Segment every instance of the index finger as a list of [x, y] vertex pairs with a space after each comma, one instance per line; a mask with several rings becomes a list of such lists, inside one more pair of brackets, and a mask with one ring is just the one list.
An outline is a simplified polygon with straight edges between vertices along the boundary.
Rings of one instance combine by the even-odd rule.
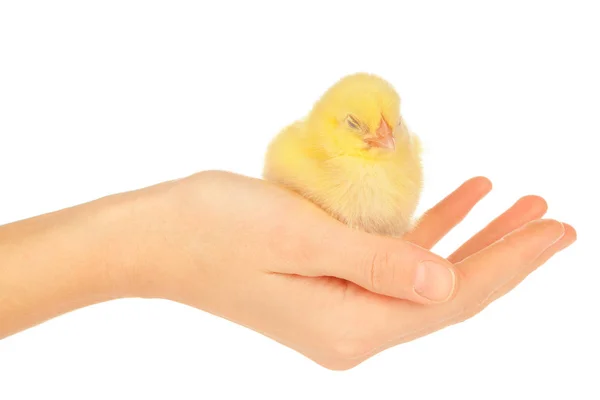
[[424, 214], [418, 222], [415, 228], [403, 236], [404, 240], [411, 242], [427, 249], [431, 249], [436, 244], [454, 227], [462, 221], [466, 216], [481, 199], [491, 191], [492, 187], [490, 180], [484, 177], [475, 177], [466, 181], [453, 192]]

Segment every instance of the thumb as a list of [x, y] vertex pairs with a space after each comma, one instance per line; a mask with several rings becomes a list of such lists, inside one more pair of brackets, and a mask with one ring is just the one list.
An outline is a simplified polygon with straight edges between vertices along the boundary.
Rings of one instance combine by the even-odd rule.
[[425, 304], [445, 302], [451, 298], [455, 292], [457, 275], [453, 265], [444, 258], [416, 245], [397, 238], [382, 237], [354, 231], [348, 238], [340, 238], [323, 250], [320, 261], [312, 264], [315, 275], [323, 275], [334, 276], [354, 283], [372, 292]]

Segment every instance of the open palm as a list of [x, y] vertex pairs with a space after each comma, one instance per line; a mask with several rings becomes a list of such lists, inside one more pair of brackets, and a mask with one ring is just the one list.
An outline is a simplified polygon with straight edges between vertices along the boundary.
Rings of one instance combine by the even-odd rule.
[[[470, 179], [422, 216], [415, 229], [401, 238], [382, 237], [350, 229], [302, 197], [265, 181], [218, 171], [203, 174], [178, 182], [179, 189], [169, 191], [169, 205], [161, 218], [169, 222], [154, 236], [143, 239], [147, 243], [154, 243], [150, 258], [155, 266], [165, 265], [152, 281], [158, 283], [157, 295], [200, 308], [255, 330], [299, 352], [331, 370], [351, 368], [384, 349], [425, 335], [475, 315], [488, 304], [509, 291], [536, 268], [575, 240], [575, 230], [570, 226], [557, 221], [539, 219], [546, 213], [546, 202], [540, 197], [526, 196], [475, 235], [446, 259], [429, 251], [439, 241], [491, 190], [491, 182], [481, 177]], [[427, 302], [415, 294], [413, 283], [416, 268], [424, 260], [445, 264], [455, 275], [455, 290], [447, 301]]]
[[[540, 220], [548, 209], [545, 200], [536, 196], [525, 196], [480, 231], [447, 258], [455, 267], [460, 276], [460, 287], [455, 297], [443, 304], [425, 305], [376, 293], [378, 288], [353, 283], [341, 273], [318, 277], [310, 273], [284, 276], [286, 297], [297, 295], [304, 305], [297, 313], [298, 319], [320, 319], [318, 335], [334, 338], [331, 343], [324, 343], [335, 349], [330, 359], [323, 359], [324, 349], [318, 349], [313, 355], [309, 349], [302, 351], [326, 366], [344, 369], [355, 365], [385, 349], [423, 336], [471, 317], [483, 310], [488, 304], [510, 291], [530, 273], [549, 259], [552, 255], [570, 245], [576, 238], [575, 230], [569, 225], [550, 220]], [[491, 184], [486, 178], [478, 177], [469, 180], [431, 209], [421, 218], [415, 229], [405, 235], [402, 239], [429, 250], [451, 231], [491, 189]], [[395, 280], [380, 268], [381, 276], [369, 282], [373, 286]], [[306, 298], [307, 285], [315, 295]]]

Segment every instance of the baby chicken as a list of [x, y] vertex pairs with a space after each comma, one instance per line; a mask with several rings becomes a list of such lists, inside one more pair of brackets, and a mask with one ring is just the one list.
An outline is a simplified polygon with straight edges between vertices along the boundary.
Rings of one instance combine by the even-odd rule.
[[342, 78], [325, 92], [306, 117], [291, 124], [281, 131], [268, 146], [262, 178], [288, 188], [309, 199], [334, 217], [352, 228], [388, 236], [399, 236], [411, 229], [413, 224], [413, 215], [420, 199], [423, 175], [421, 160], [421, 147], [419, 139], [410, 132], [400, 113], [400, 97], [392, 86], [385, 80], [375, 75], [364, 73], [358, 73]]

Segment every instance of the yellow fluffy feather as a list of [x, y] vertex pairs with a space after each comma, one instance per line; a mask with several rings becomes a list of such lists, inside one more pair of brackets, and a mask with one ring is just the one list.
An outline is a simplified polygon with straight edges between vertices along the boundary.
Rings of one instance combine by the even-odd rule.
[[413, 215], [420, 199], [423, 177], [421, 162], [421, 147], [417, 136], [410, 132], [400, 113], [400, 98], [395, 89], [385, 80], [372, 74], [359, 73], [344, 77], [327, 90], [315, 104], [306, 117], [289, 125], [274, 138], [267, 149], [263, 174], [264, 179], [277, 183], [298, 193], [312, 201], [334, 217], [353, 228], [382, 235], [399, 236], [412, 228]]

